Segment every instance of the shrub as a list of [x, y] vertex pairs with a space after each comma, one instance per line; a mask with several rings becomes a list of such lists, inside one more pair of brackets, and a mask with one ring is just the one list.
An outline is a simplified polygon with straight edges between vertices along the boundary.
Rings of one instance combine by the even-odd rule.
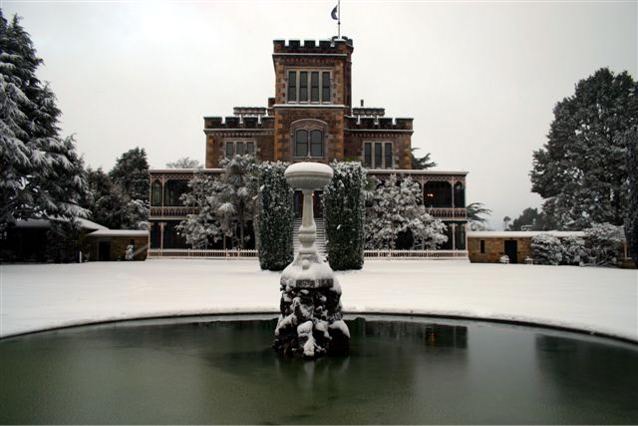
[[324, 190], [323, 199], [324, 215], [326, 226], [326, 249], [330, 266], [335, 270], [361, 269], [364, 262], [363, 252], [364, 248], [364, 192], [366, 180], [366, 175], [365, 171], [359, 162], [333, 162], [331, 165], [334, 171], [334, 177]]
[[534, 258], [534, 261], [539, 264], [552, 265], [558, 265], [561, 263], [563, 256], [562, 257], [563, 248], [560, 239], [550, 234], [544, 233], [536, 235], [532, 238], [531, 245]]
[[623, 240], [619, 227], [606, 223], [603, 224], [596, 224], [584, 231], [586, 236], [586, 247], [589, 262], [599, 265], [616, 265]]
[[284, 173], [288, 164], [280, 162], [264, 162], [259, 165], [258, 173], [259, 177], [259, 210], [257, 230], [258, 248], [261, 269], [277, 271], [282, 270], [293, 260], [293, 243], [292, 239], [294, 218], [293, 203], [293, 191], [286, 181]]
[[569, 265], [579, 265], [586, 261], [587, 254], [584, 239], [580, 237], [572, 235], [561, 239], [562, 247], [562, 264]]

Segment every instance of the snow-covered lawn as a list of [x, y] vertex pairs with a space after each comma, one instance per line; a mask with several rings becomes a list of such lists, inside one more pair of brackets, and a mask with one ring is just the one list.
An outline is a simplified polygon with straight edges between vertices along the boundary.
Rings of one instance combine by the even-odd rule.
[[[363, 270], [338, 274], [343, 290], [342, 300], [346, 313], [374, 312], [452, 315], [499, 319], [511, 319], [564, 326], [638, 340], [638, 271], [617, 269], [487, 264], [473, 264], [457, 261], [399, 261], [367, 260]], [[0, 337], [53, 327], [96, 321], [154, 316], [217, 313], [260, 312], [278, 312], [279, 300], [278, 273], [260, 271], [257, 260], [220, 260], [162, 259], [143, 262], [125, 262], [54, 265], [0, 265]]]

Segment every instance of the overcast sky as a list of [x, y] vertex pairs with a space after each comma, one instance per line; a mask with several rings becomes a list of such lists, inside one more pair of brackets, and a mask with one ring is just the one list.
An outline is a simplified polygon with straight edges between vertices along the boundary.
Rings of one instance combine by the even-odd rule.
[[[386, 107], [386, 116], [415, 118], [412, 144], [423, 153], [430, 152], [441, 170], [468, 170], [468, 202], [481, 201], [493, 209], [492, 226], [499, 229], [504, 215], [515, 217], [527, 206], [539, 206], [542, 200], [530, 191], [529, 173], [533, 151], [544, 145], [555, 103], [573, 92], [575, 83], [604, 65], [616, 72], [626, 70], [637, 78], [638, 13], [637, 2], [480, 2], [342, 1], [342, 33], [354, 39], [353, 70], [353, 103], [365, 98], [366, 106]], [[151, 166], [157, 168], [183, 155], [204, 161], [205, 139], [202, 129], [204, 115], [232, 115], [233, 106], [265, 105], [267, 98], [274, 95], [274, 76], [271, 56], [273, 39], [324, 39], [336, 34], [336, 26], [329, 16], [335, 1], [250, 1], [169, 2], [32, 2], [0, 1], [5, 17], [18, 12], [45, 64], [39, 71], [40, 78], [51, 82], [63, 112], [62, 127], [65, 134], [76, 133], [79, 149], [90, 166], [110, 169], [119, 154], [135, 146], [145, 147]]]

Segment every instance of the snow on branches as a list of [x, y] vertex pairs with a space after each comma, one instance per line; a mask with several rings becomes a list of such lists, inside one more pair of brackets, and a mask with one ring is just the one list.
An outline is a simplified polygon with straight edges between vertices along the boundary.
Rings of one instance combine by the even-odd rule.
[[407, 177], [399, 181], [395, 175], [391, 175], [386, 181], [376, 182], [377, 188], [367, 192], [365, 228], [365, 249], [397, 249], [397, 240], [401, 237], [412, 241], [410, 248], [419, 248], [434, 249], [448, 240], [445, 234], [446, 227], [441, 221], [432, 217], [423, 206], [421, 189], [418, 183]]

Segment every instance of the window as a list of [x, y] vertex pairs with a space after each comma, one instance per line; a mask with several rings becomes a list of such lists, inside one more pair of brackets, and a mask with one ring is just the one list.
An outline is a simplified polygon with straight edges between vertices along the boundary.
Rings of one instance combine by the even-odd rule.
[[324, 157], [323, 142], [323, 132], [317, 129], [309, 131], [304, 129], [298, 129], [295, 133], [294, 157]]
[[308, 132], [305, 130], [297, 130], [295, 134], [295, 157], [306, 157], [308, 154]]
[[363, 146], [363, 166], [369, 168], [394, 168], [393, 159], [393, 144], [390, 142], [365, 142]]
[[162, 187], [160, 182], [159, 181], [155, 181], [152, 186], [151, 193], [151, 205], [156, 206], [160, 206], [162, 201], [161, 199]]
[[319, 102], [319, 72], [311, 72], [311, 94], [310, 98], [311, 102]]
[[231, 158], [236, 155], [255, 155], [255, 145], [254, 141], [225, 141], [225, 154], [226, 158]]
[[179, 206], [183, 205], [181, 198], [183, 194], [188, 192], [188, 182], [184, 180], [170, 180], [165, 183], [164, 205], [169, 206]]
[[299, 75], [299, 101], [302, 102], [307, 102], [308, 100], [308, 79], [307, 77], [308, 73], [306, 72], [300, 72]]
[[287, 101], [291, 103], [303, 103], [307, 102], [316, 103], [329, 103], [332, 101], [331, 96], [331, 71], [305, 70], [304, 71], [296, 70], [289, 70], [287, 74]]
[[331, 100], [331, 87], [330, 85], [331, 81], [330, 76], [330, 72], [322, 72], [322, 102], [330, 102]]
[[323, 157], [323, 139], [321, 130], [312, 130], [310, 134], [310, 151], [312, 157]]
[[297, 97], [297, 85], [296, 78], [297, 74], [295, 71], [292, 71], [288, 72], [288, 100], [291, 101], [296, 101]]
[[483, 254], [485, 253], [485, 240], [480, 240], [480, 253]]
[[389, 142], [384, 144], [384, 167], [387, 168], [392, 168], [393, 166], [393, 156], [392, 143], [389, 143]]
[[364, 167], [371, 168], [372, 168], [372, 144], [370, 143], [365, 143], [364, 146]]

